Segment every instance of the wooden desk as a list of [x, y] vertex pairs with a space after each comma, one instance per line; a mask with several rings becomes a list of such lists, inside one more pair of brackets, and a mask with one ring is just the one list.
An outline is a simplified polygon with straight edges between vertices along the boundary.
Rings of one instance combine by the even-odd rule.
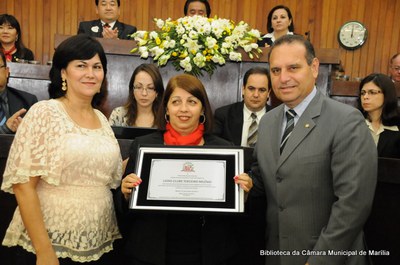
[[[359, 95], [359, 90], [360, 82], [356, 81], [351, 81], [333, 80], [332, 85], [329, 92], [329, 96], [341, 102], [357, 107], [357, 102]], [[400, 106], [400, 84], [395, 84], [396, 94], [397, 94], [399, 106]]]
[[[108, 118], [113, 108], [124, 104], [128, 96], [128, 84], [131, 76], [135, 68], [143, 63], [153, 63], [152, 59], [142, 60], [138, 55], [130, 53], [131, 49], [135, 47], [135, 42], [131, 40], [113, 40], [98, 38], [105, 50], [108, 62], [107, 82], [108, 86], [108, 97], [101, 109]], [[213, 109], [242, 100], [242, 93], [241, 89], [243, 76], [247, 70], [253, 67], [258, 66], [267, 67], [267, 55], [269, 48], [263, 48], [263, 55], [257, 60], [250, 60], [247, 56], [243, 56], [243, 62], [227, 62], [223, 67], [218, 67], [211, 78], [206, 74], [200, 78], [206, 88], [211, 105]], [[9, 82], [10, 86], [36, 94], [39, 100], [48, 98], [47, 90], [48, 82], [48, 75], [50, 67], [46, 65], [33, 65], [10, 63], [11, 74]], [[331, 83], [330, 78], [333, 64], [339, 64], [339, 49], [315, 49], [321, 63], [317, 82], [317, 86], [324, 94], [328, 94]], [[165, 67], [161, 67], [160, 70], [165, 87], [171, 77], [184, 71], [177, 72], [171, 64], [167, 64]], [[64, 35], [55, 35], [55, 46], [65, 39], [69, 37]], [[276, 106], [279, 102], [273, 101], [272, 104]]]

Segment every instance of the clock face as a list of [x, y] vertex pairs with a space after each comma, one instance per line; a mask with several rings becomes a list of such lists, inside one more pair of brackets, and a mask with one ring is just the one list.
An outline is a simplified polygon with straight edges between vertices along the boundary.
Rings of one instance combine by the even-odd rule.
[[358, 48], [362, 46], [365, 42], [367, 38], [367, 30], [364, 25], [359, 22], [355, 21], [349, 21], [344, 24], [340, 29], [338, 33], [338, 40], [341, 46], [345, 48], [346, 49], [350, 49], [350, 50]]

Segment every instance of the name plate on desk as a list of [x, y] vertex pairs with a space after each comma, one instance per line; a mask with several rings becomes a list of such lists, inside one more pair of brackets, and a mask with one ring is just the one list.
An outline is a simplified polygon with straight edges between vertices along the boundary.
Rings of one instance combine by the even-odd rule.
[[182, 211], [225, 212], [244, 212], [244, 191], [234, 183], [233, 177], [244, 171], [244, 154], [241, 148], [169, 147], [140, 147], [136, 169], [137, 174], [143, 181], [134, 191], [130, 201], [130, 208], [138, 210], [159, 210]]

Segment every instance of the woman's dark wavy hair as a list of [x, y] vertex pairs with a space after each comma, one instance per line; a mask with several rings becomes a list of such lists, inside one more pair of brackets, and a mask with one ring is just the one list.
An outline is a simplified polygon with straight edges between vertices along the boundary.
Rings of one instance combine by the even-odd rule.
[[124, 107], [127, 109], [128, 123], [131, 126], [135, 124], [137, 116], [137, 102], [134, 96], [134, 85], [136, 76], [141, 72], [145, 72], [150, 75], [153, 81], [154, 85], [157, 95], [152, 105], [152, 110], [154, 117], [154, 122], [153, 126], [157, 124], [158, 120], [157, 112], [161, 102], [164, 92], [164, 87], [162, 77], [157, 66], [153, 64], [141, 64], [135, 69], [131, 77], [129, 84], [129, 94], [128, 99]]
[[274, 7], [270, 10], [270, 11], [267, 18], [267, 29], [268, 33], [272, 33], [274, 31], [272, 27], [272, 21], [271, 23], [273, 13], [278, 9], [283, 9], [287, 11], [288, 17], [291, 21], [291, 22], [288, 29], [289, 29], [290, 32], [294, 32], [294, 23], [292, 15], [290, 9], [286, 6], [282, 5], [278, 5]]
[[[384, 96], [384, 100], [383, 105], [381, 117], [382, 124], [386, 126], [400, 126], [400, 112], [398, 107], [398, 103], [395, 87], [393, 82], [389, 76], [383, 74], [377, 73], [372, 73], [364, 78], [361, 82], [359, 86], [359, 91], [360, 93], [365, 84], [372, 82], [381, 89]], [[368, 118], [368, 112], [364, 111], [361, 104], [361, 95], [358, 98], [358, 108], [363, 114], [365, 118]]]
[[205, 128], [204, 133], [212, 133], [213, 115], [210, 103], [205, 89], [202, 83], [199, 79], [192, 75], [186, 74], [180, 74], [171, 78], [168, 83], [162, 100], [162, 103], [159, 108], [158, 115], [160, 118], [158, 121], [158, 128], [165, 131], [166, 125], [166, 121], [165, 119], [166, 115], [167, 105], [171, 95], [176, 88], [180, 88], [186, 91], [201, 101], [203, 107], [205, 119], [204, 126]]
[[[21, 57], [24, 57], [25, 55], [25, 50], [26, 48], [22, 40], [22, 35], [20, 25], [18, 21], [14, 16], [7, 14], [1, 14], [0, 17], [0, 25], [7, 24], [5, 25], [9, 25], [14, 28], [15, 28], [17, 32], [17, 36], [18, 36], [16, 41], [15, 44], [16, 49], [21, 53]], [[0, 43], [1, 48], [3, 48], [2, 44]]]
[[[50, 98], [56, 99], [65, 96], [66, 92], [62, 90], [62, 83], [61, 70], [66, 69], [69, 63], [74, 60], [88, 60], [92, 58], [97, 54], [99, 56], [104, 72], [104, 76], [105, 78], [107, 73], [107, 60], [102, 45], [95, 39], [85, 34], [78, 34], [63, 41], [56, 49], [53, 58], [53, 63], [49, 74], [50, 82], [48, 90]], [[92, 100], [92, 106], [98, 108], [107, 93], [106, 82], [106, 78], [104, 79], [100, 89], [100, 92], [95, 95]]]

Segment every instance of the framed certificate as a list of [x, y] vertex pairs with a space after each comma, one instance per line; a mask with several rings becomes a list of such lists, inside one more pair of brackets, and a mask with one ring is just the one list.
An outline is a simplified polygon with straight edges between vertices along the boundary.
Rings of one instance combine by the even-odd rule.
[[144, 181], [133, 191], [130, 202], [130, 208], [140, 210], [198, 211], [211, 212], [244, 212], [244, 191], [234, 182], [233, 177], [244, 172], [244, 153], [241, 148], [195, 147], [147, 147], [141, 146], [139, 150], [136, 168], [136, 174]]

